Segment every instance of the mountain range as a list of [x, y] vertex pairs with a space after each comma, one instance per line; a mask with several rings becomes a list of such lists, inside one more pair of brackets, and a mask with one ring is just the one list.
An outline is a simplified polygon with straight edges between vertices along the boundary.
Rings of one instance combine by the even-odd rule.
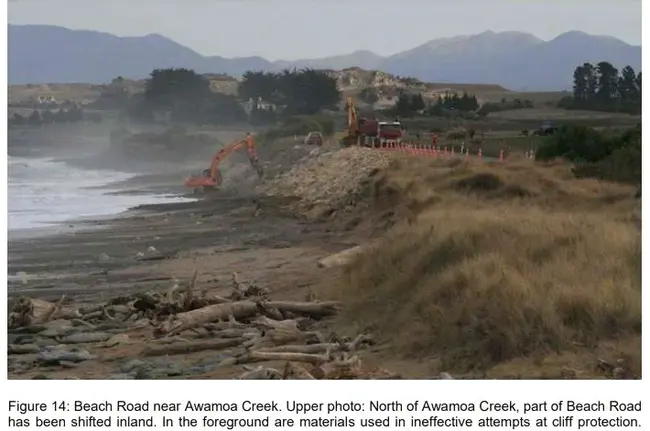
[[487, 31], [479, 34], [436, 39], [406, 51], [384, 57], [368, 51], [357, 51], [346, 55], [290, 61], [269, 61], [261, 57], [226, 58], [217, 56], [204, 56], [168, 38], [157, 34], [135, 37], [119, 37], [108, 33], [86, 30], [72, 30], [56, 26], [34, 25], [8, 25], [8, 80], [10, 85], [34, 83], [106, 83], [118, 76], [133, 79], [145, 78], [154, 68], [181, 67], [193, 69], [201, 73], [221, 73], [240, 77], [247, 70], [279, 71], [285, 68], [302, 67], [337, 70], [350, 67], [384, 71], [395, 75], [414, 77], [426, 82], [455, 83], [497, 84], [512, 90], [523, 91], [555, 91], [571, 89], [574, 67], [585, 62], [607, 61], [620, 68], [629, 65], [639, 71], [641, 67], [641, 46], [633, 46], [611, 36], [596, 36], [576, 31], [564, 33], [549, 41], [542, 40], [528, 33]]

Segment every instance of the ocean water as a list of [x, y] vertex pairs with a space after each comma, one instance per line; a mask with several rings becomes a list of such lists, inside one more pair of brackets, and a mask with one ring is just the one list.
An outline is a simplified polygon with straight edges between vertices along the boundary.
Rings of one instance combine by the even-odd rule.
[[51, 159], [39, 159], [8, 156], [8, 230], [40, 228], [74, 219], [112, 215], [117, 214], [137, 205], [144, 204], [188, 201], [188, 199], [170, 195], [116, 195], [107, 193], [118, 191], [105, 188], [93, 189], [92, 187], [105, 186], [114, 182], [125, 180], [135, 175], [126, 173], [107, 170], [86, 170], [70, 166], [65, 163]]

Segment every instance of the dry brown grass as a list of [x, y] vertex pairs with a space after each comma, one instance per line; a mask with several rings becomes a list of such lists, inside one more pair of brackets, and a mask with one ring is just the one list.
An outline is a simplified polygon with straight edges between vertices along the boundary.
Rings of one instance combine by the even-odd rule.
[[[632, 374], [640, 373], [641, 290], [640, 275], [640, 205], [631, 187], [591, 180], [575, 179], [566, 163], [539, 166], [525, 160], [504, 165], [445, 163], [411, 158], [398, 160], [389, 168], [374, 174], [367, 187], [374, 207], [378, 212], [406, 208], [410, 215], [390, 229], [383, 238], [348, 268], [337, 293], [349, 305], [340, 323], [370, 329], [382, 336], [396, 357], [437, 361], [441, 369], [460, 372], [485, 372], [496, 367], [529, 359], [540, 365], [550, 355], [570, 355], [576, 348], [592, 351], [617, 340], [633, 339], [625, 354], [629, 364], [636, 364]], [[504, 375], [503, 369], [492, 374]]]
[[572, 171], [572, 165], [560, 161], [539, 165], [518, 154], [513, 154], [506, 163], [456, 160], [450, 162], [425, 158], [397, 157], [388, 168], [375, 173], [368, 183], [367, 194], [372, 198], [374, 207], [398, 209], [402, 207], [416, 207], [418, 212], [434, 203], [445, 207], [456, 206], [462, 211], [486, 208], [491, 209], [507, 204], [515, 209], [540, 208], [547, 210], [558, 210], [607, 212], [613, 217], [629, 219], [639, 215], [639, 201], [634, 199], [634, 190], [630, 186], [604, 182], [593, 179], [576, 179]]

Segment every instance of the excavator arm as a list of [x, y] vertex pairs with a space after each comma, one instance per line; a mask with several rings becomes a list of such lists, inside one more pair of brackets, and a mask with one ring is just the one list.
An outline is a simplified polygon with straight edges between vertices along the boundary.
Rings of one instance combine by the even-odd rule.
[[358, 119], [355, 105], [352, 97], [348, 97], [347, 102], [348, 124], [348, 132], [349, 136], [353, 136], [357, 134], [359, 129], [358, 123]]
[[206, 175], [199, 177], [189, 177], [185, 182], [186, 186], [194, 188], [211, 188], [218, 187], [222, 181], [222, 176], [219, 167], [221, 162], [233, 153], [243, 148], [246, 148], [250, 164], [253, 167], [260, 178], [263, 176], [263, 168], [259, 162], [252, 134], [248, 133], [245, 138], [238, 140], [227, 145], [220, 150], [213, 156], [209, 170], [204, 171]]
[[352, 97], [348, 97], [346, 105], [347, 113], [347, 133], [340, 142], [344, 146], [358, 145], [360, 137], [359, 134], [359, 122], [355, 105]]

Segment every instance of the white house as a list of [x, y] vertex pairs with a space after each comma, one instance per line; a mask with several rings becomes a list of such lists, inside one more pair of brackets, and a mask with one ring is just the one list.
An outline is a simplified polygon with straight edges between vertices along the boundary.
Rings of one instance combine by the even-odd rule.
[[40, 104], [49, 104], [56, 103], [56, 99], [53, 96], [49, 95], [39, 95], [37, 99], [37, 102]]

